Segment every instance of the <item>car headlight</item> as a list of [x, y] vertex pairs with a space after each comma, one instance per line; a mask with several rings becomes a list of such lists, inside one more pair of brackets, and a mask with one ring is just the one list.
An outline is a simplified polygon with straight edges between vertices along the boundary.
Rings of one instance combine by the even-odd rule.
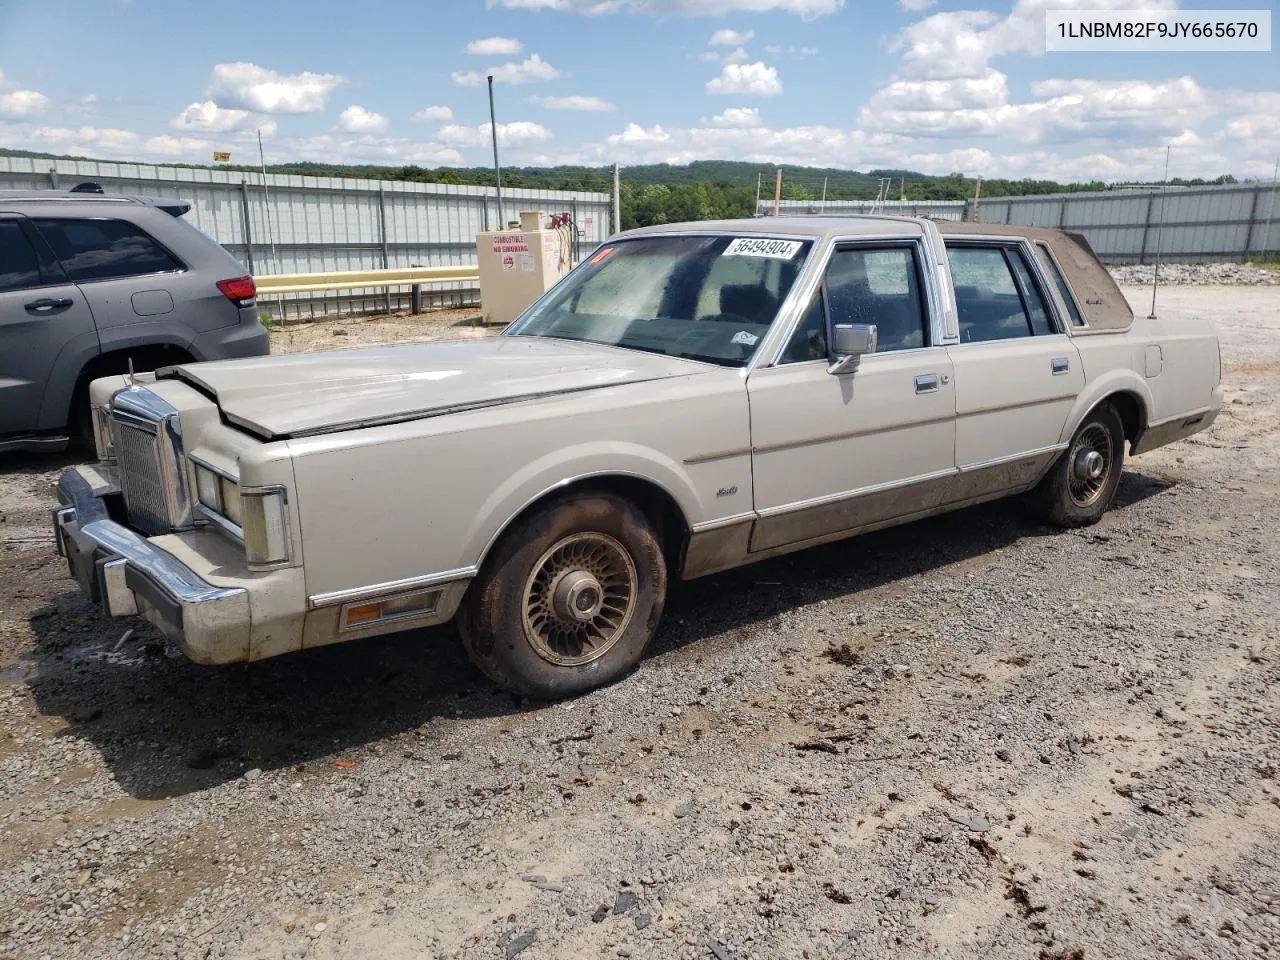
[[219, 514], [223, 514], [223, 486], [225, 479], [218, 474], [199, 464], [194, 464], [194, 469], [198, 501], [204, 506]]
[[264, 565], [281, 563], [288, 560], [290, 552], [285, 513], [286, 505], [284, 488], [266, 488], [268, 489], [240, 491], [241, 524], [248, 563], [252, 565]]
[[93, 424], [96, 453], [100, 460], [107, 461], [115, 459], [114, 439], [112, 429], [112, 420], [110, 406], [94, 406], [92, 410], [93, 414]]
[[220, 493], [222, 508], [221, 512], [229, 520], [237, 526], [242, 526], [242, 502], [240, 490], [236, 481], [223, 477], [219, 477], [220, 485]]

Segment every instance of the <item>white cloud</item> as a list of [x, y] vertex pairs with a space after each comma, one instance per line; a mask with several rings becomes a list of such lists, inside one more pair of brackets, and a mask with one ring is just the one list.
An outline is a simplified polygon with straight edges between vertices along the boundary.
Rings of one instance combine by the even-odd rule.
[[924, 10], [936, 4], [938, 0], [899, 0], [899, 5], [903, 10], [915, 12]]
[[390, 123], [386, 116], [370, 111], [359, 105], [352, 105], [343, 110], [339, 117], [337, 128], [347, 133], [364, 134], [378, 133], [385, 130]]
[[714, 95], [773, 96], [782, 92], [782, 84], [776, 69], [761, 62], [747, 64], [729, 63], [724, 66], [719, 76], [706, 83], [706, 93]]
[[198, 160], [202, 162], [209, 162], [213, 151], [222, 149], [225, 145], [218, 141], [199, 137], [172, 136], [167, 134], [150, 137], [139, 148], [141, 153], [149, 157], [167, 160]]
[[898, 81], [873, 96], [864, 107], [859, 122], [864, 127], [915, 137], [998, 137], [1026, 143], [1064, 144], [1104, 139], [1119, 144], [1164, 143], [1181, 132], [1203, 122], [1223, 106], [1189, 76], [1156, 83], [1141, 81], [1101, 81], [1085, 79], [1047, 80], [1031, 84], [1033, 99], [1020, 103], [1009, 103], [1003, 74], [993, 71], [990, 80], [959, 79], [952, 81]]
[[447, 106], [433, 105], [425, 108], [415, 113], [410, 119], [414, 122], [448, 121], [453, 119], [453, 111]]
[[744, 47], [737, 47], [731, 51], [724, 53], [715, 49], [704, 51], [693, 55], [693, 59], [703, 62], [715, 63], [720, 65], [737, 64], [745, 63], [751, 59]]
[[810, 46], [794, 46], [786, 47], [779, 45], [768, 45], [764, 48], [767, 55], [776, 57], [786, 54], [796, 59], [806, 59], [818, 55], [819, 51], [818, 48]]
[[469, 42], [466, 47], [466, 52], [473, 55], [496, 56], [509, 56], [518, 54], [524, 49], [521, 41], [515, 38], [495, 36]]
[[739, 31], [728, 28], [723, 28], [715, 31], [708, 43], [712, 46], [725, 46], [738, 47], [747, 44], [755, 35], [754, 30]]
[[492, 67], [484, 73], [473, 71], [455, 71], [451, 76], [454, 83], [463, 86], [479, 86], [485, 82], [486, 76], [493, 75], [495, 83], [518, 85], [553, 80], [564, 74], [535, 53], [520, 63], [509, 63], [496, 67]]
[[[909, 26], [898, 35], [890, 49], [904, 49], [902, 64], [904, 76], [943, 79], [965, 76], [980, 76], [986, 72], [990, 57], [1015, 53], [1038, 55], [1045, 52], [1045, 12], [1050, 9], [1107, 9], [1114, 6], [1114, 0], [1017, 0], [1008, 16], [1002, 19], [990, 11], [966, 10], [933, 14]], [[1125, 9], [1134, 11], [1171, 9], [1177, 6], [1177, 0], [1130, 0]]]
[[76, 128], [38, 126], [19, 130], [0, 130], [4, 135], [6, 145], [47, 152], [85, 156], [131, 156], [136, 153], [138, 137], [134, 132], [116, 128], [102, 128], [90, 126], [83, 126]]
[[333, 74], [305, 72], [293, 75], [282, 75], [275, 71], [247, 62], [215, 64], [206, 93], [218, 106], [266, 113], [297, 114], [320, 112], [325, 109], [329, 95], [339, 86], [347, 82], [345, 77]]
[[463, 156], [453, 147], [436, 142], [423, 142], [404, 139], [372, 136], [346, 136], [330, 133], [310, 137], [290, 139], [273, 145], [270, 162], [307, 159], [338, 163], [358, 164], [362, 163], [395, 165], [414, 164], [424, 166], [462, 165]]
[[211, 100], [192, 103], [169, 122], [170, 127], [182, 131], [213, 133], [260, 129], [266, 137], [276, 132], [276, 122], [269, 117], [243, 110], [221, 108]]
[[909, 111], [959, 109], [973, 107], [997, 107], [1008, 103], [1008, 88], [1005, 75], [990, 68], [985, 75], [978, 77], [964, 77], [946, 80], [895, 80], [876, 92], [866, 104], [866, 110], [873, 114], [888, 110]]
[[15, 118], [27, 118], [36, 116], [45, 112], [50, 105], [50, 99], [37, 91], [20, 90], [0, 91], [0, 117]]
[[733, 128], [753, 128], [761, 126], [761, 120], [758, 108], [752, 107], [735, 107], [726, 109], [721, 113], [708, 119], [704, 118], [702, 122], [716, 127]]
[[783, 12], [809, 19], [838, 12], [845, 6], [846, 0], [486, 0], [486, 7], [534, 10], [551, 10], [596, 15], [624, 12], [655, 15], [722, 16], [743, 13]]
[[[498, 143], [500, 147], [550, 140], [553, 136], [550, 130], [539, 124], [526, 120], [497, 125]], [[486, 124], [475, 126], [451, 125], [441, 128], [436, 137], [443, 143], [453, 146], [466, 148], [490, 145], [492, 141], [490, 126]]]
[[599, 97], [572, 95], [559, 97], [531, 97], [530, 101], [546, 109], [591, 112], [608, 112], [616, 109], [613, 104]]

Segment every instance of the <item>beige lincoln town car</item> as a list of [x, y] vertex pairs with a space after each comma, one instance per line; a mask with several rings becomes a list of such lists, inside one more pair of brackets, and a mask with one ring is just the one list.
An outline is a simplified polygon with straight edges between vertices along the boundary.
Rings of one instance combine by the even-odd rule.
[[62, 474], [54, 532], [76, 580], [114, 616], [144, 616], [200, 664], [242, 661], [455, 620], [469, 656], [499, 686], [543, 699], [575, 694], [620, 678], [636, 664], [658, 627], [669, 583], [995, 498], [1028, 493], [1047, 521], [1065, 527], [1095, 523], [1115, 498], [1126, 450], [1135, 455], [1207, 428], [1221, 404], [1219, 349], [1211, 324], [1193, 319], [1138, 319], [1082, 236], [1051, 230], [872, 216], [841, 219], [768, 219], [665, 225], [610, 238], [496, 338], [182, 365], [145, 377], [98, 380], [91, 389], [100, 462]]

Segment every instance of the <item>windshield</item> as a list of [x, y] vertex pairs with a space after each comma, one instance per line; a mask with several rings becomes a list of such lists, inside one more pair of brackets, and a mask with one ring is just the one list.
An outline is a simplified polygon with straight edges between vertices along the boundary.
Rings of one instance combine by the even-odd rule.
[[507, 335], [548, 337], [592, 342], [737, 367], [749, 362], [796, 278], [811, 248], [811, 241], [720, 235], [716, 236], [644, 237], [620, 241], [603, 247], [507, 331]]

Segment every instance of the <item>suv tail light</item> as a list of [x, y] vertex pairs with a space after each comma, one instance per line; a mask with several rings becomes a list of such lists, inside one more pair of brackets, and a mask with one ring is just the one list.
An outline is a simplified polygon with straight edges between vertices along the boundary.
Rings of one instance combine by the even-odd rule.
[[238, 305], [243, 305], [247, 302], [253, 300], [256, 295], [256, 284], [250, 275], [241, 277], [217, 281], [216, 285], [220, 292], [230, 300]]

